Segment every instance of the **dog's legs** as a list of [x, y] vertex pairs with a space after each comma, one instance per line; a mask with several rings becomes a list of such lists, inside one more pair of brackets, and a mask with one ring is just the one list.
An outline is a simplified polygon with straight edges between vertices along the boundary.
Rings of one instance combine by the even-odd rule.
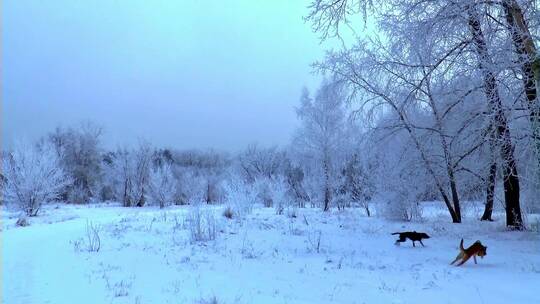
[[418, 241], [421, 243], [422, 247], [425, 247], [422, 241], [423, 240]]
[[473, 258], [476, 265], [477, 263], [476, 255], [473, 255]]
[[464, 264], [470, 257], [471, 256], [465, 256], [461, 259], [463, 260], [455, 266], [460, 266]]
[[462, 259], [462, 253], [459, 253], [453, 262], [452, 261], [450, 265], [452, 265], [457, 262], [461, 257]]
[[416, 241], [412, 240], [413, 244], [413, 247], [415, 247], [415, 242]]

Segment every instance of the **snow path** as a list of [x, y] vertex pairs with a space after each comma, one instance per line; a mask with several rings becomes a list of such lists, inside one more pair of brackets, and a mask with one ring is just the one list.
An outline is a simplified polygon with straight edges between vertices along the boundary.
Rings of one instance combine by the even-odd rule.
[[[243, 221], [227, 220], [216, 210], [220, 230], [216, 241], [191, 244], [185, 221], [186, 208], [173, 208], [163, 211], [154, 208], [126, 209], [115, 207], [83, 207], [63, 206], [58, 209], [49, 208], [41, 217], [31, 219], [32, 226], [17, 229], [8, 211], [4, 215], [3, 303], [196, 303], [215, 296], [220, 303], [461, 303], [465, 301], [479, 303], [540, 303], [537, 289], [540, 282], [540, 243], [538, 234], [531, 232], [505, 232], [499, 223], [481, 223], [471, 220], [459, 226], [444, 222], [434, 217], [423, 223], [399, 223], [363, 217], [358, 210], [327, 214], [311, 209], [300, 210], [298, 219], [275, 215], [273, 209], [257, 209]], [[488, 246], [488, 255], [476, 264], [471, 260], [461, 268], [448, 265], [457, 253], [457, 247], [461, 236], [467, 245], [479, 238]], [[85, 236], [87, 219], [101, 225], [102, 249], [98, 252], [77, 251], [74, 243]], [[425, 241], [426, 247], [413, 248], [409, 242], [399, 247], [393, 245], [394, 237], [391, 232], [415, 229], [428, 232], [433, 238]], [[320, 234], [320, 248], [316, 249]]]

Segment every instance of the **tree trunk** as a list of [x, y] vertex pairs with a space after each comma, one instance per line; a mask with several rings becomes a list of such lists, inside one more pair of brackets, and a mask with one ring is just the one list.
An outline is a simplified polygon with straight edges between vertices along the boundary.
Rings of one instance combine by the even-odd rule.
[[521, 8], [515, 0], [503, 0], [503, 6], [506, 19], [518, 59], [522, 75], [522, 79], [528, 107], [530, 112], [530, 119], [536, 156], [539, 181], [540, 179], [540, 101], [538, 97], [538, 92], [540, 84], [540, 57], [537, 52], [533, 39], [523, 15]]
[[325, 182], [324, 199], [324, 204], [323, 211], [329, 211], [330, 209], [331, 192], [329, 182], [329, 173], [328, 162], [325, 158], [323, 166]]
[[492, 221], [492, 214], [494, 203], [494, 197], [497, 165], [496, 161], [493, 157], [491, 161], [487, 182], [486, 193], [486, 198], [485, 209], [483, 214], [480, 221]]
[[[430, 81], [428, 80], [426, 83], [427, 87], [427, 91], [429, 96], [429, 103], [432, 110], [433, 115], [435, 119], [437, 128], [441, 131], [439, 134], [443, 150], [447, 173], [450, 185], [451, 194], [452, 198], [453, 210], [456, 219], [459, 219], [461, 222], [461, 217], [460, 202], [457, 183], [455, 175], [454, 167], [452, 164], [452, 157], [450, 149], [446, 139], [442, 132], [443, 128], [443, 123], [431, 91]], [[431, 79], [427, 74], [425, 79]]]
[[511, 33], [514, 46], [519, 59], [520, 66], [522, 73], [522, 79], [528, 104], [530, 111], [530, 119], [533, 124], [536, 140], [540, 140], [538, 136], [540, 123], [540, 108], [538, 98], [538, 81], [540, 77], [540, 57], [539, 57], [527, 24], [524, 19], [523, 13], [518, 3], [514, 0], [504, 0], [503, 5], [509, 29]]
[[503, 173], [506, 210], [506, 220], [507, 226], [517, 229], [522, 229], [523, 225], [520, 207], [520, 194], [519, 179], [514, 154], [514, 148], [508, 126], [506, 117], [503, 111], [501, 98], [498, 91], [498, 87], [496, 79], [493, 73], [490, 69], [493, 65], [487, 49], [487, 45], [481, 28], [481, 24], [475, 8], [476, 7], [472, 6], [467, 9], [469, 17], [469, 25], [473, 40], [477, 52], [479, 64], [479, 68], [483, 75], [484, 87], [485, 93], [490, 106], [493, 117], [493, 123], [495, 127], [496, 138], [500, 143]]
[[210, 182], [209, 180], [207, 184], [206, 199], [206, 203], [207, 205], [211, 203], [211, 197], [210, 199], [211, 193]]
[[490, 157], [490, 167], [488, 173], [487, 181], [486, 186], [486, 200], [484, 212], [481, 218], [481, 221], [492, 221], [492, 215], [494, 203], [495, 188], [497, 171], [496, 148], [497, 150], [496, 144], [495, 131], [491, 129], [489, 133]]
[[461, 219], [460, 203], [457, 189], [457, 185], [453, 170], [449, 172], [450, 185], [451, 189], [452, 199], [455, 213], [457, 218]]
[[130, 198], [128, 196], [128, 186], [129, 182], [128, 179], [125, 179], [124, 184], [124, 190], [123, 203], [124, 207], [130, 207], [131, 203]]

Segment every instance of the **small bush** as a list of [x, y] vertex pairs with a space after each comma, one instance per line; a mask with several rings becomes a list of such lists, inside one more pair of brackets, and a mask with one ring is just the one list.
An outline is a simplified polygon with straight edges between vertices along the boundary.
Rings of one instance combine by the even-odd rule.
[[386, 197], [382, 199], [380, 204], [377, 206], [379, 213], [385, 218], [393, 220], [409, 221], [416, 220], [420, 220], [422, 217], [422, 210], [421, 206], [419, 202], [415, 197], [398, 193], [388, 193]]
[[242, 185], [233, 181], [229, 181], [225, 186], [227, 193], [226, 201], [230, 212], [233, 217], [241, 218], [246, 215], [251, 213], [253, 209], [253, 206], [256, 201], [256, 196], [255, 191], [249, 187], [245, 187]]
[[232, 219], [234, 217], [234, 213], [233, 209], [229, 206], [225, 208], [223, 212], [223, 216], [229, 219]]
[[322, 231], [318, 230], [313, 230], [315, 231], [310, 231], [307, 235], [306, 242], [307, 240], [307, 248], [308, 252], [313, 252], [320, 253], [321, 251], [321, 247]]
[[30, 225], [30, 224], [27, 218], [25, 217], [21, 217], [17, 220], [15, 225], [19, 227], [25, 227]]
[[86, 248], [88, 252], [99, 252], [101, 245], [101, 241], [99, 233], [100, 233], [101, 228], [99, 225], [95, 225], [91, 222], [87, 221], [86, 228]]
[[199, 299], [196, 303], [201, 304], [218, 304], [220, 303], [216, 296], [214, 296], [207, 298], [203, 298]]
[[113, 289], [114, 297], [124, 297], [128, 296], [132, 286], [132, 282], [122, 280], [114, 284]]
[[191, 238], [191, 242], [204, 242], [214, 240], [216, 239], [217, 231], [217, 225], [216, 220], [212, 211], [208, 210], [201, 210], [200, 206], [194, 205], [196, 206], [191, 207], [190, 211], [188, 215], [188, 222], [190, 233]]
[[292, 218], [297, 218], [298, 216], [298, 210], [296, 206], [289, 206], [286, 211], [287, 211], [287, 217]]

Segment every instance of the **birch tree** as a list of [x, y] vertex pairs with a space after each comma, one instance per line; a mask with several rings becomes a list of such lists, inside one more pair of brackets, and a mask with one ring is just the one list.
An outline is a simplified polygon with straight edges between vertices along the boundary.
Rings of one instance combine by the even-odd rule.
[[338, 161], [343, 147], [345, 120], [346, 116], [344, 108], [345, 95], [341, 86], [337, 83], [325, 80], [321, 85], [314, 98], [311, 98], [307, 89], [303, 91], [299, 107], [297, 109], [297, 113], [301, 126], [296, 135], [293, 144], [305, 161], [305, 163], [313, 168], [313, 174], [319, 177], [319, 183], [318, 187], [321, 191], [320, 195], [324, 211], [329, 211], [330, 209], [337, 183], [336, 179], [339, 172]]

